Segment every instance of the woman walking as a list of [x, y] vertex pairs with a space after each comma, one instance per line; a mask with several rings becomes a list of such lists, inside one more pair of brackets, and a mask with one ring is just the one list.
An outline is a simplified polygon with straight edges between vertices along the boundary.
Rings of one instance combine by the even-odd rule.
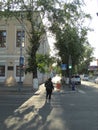
[[51, 98], [52, 92], [54, 88], [52, 81], [52, 79], [50, 78], [45, 82], [46, 92], [46, 102], [48, 98], [49, 102], [51, 101]]

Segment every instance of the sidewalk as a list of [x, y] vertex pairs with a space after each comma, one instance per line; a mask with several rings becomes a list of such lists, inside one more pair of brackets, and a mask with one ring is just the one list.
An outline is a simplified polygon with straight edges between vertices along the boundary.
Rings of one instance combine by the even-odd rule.
[[72, 89], [72, 85], [69, 86], [69, 84], [65, 84], [62, 86], [61, 84], [61, 88], [57, 90], [60, 90], [62, 92], [74, 92], [78, 89], [77, 88], [75, 85], [75, 90]]
[[[41, 90], [40, 86], [43, 84], [39, 85], [39, 86], [38, 90], [34, 90], [33, 87], [34, 86], [29, 86], [21, 85], [23, 86], [18, 85], [14, 86], [10, 86], [0, 85], [0, 93], [17, 93], [21, 92], [22, 94], [25, 93], [33, 93], [39, 90], [40, 88]], [[69, 92], [73, 91], [71, 87], [72, 86], [66, 85], [63, 86], [62, 85], [60, 89], [57, 89], [57, 91], [59, 91], [63, 93], [63, 92], [66, 93], [64, 92]], [[56, 89], [56, 86], [55, 87]]]
[[11, 86], [0, 85], [0, 93], [3, 93], [1, 94], [6, 93], [12, 93], [17, 94], [21, 92], [22, 94], [25, 93], [34, 93], [36, 90], [33, 89], [33, 86], [26, 86], [22, 85], [21, 87], [21, 85]]

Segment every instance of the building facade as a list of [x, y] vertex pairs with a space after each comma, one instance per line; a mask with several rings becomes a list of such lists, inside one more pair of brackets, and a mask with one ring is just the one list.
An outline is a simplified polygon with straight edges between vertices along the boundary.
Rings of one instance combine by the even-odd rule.
[[[26, 58], [25, 58], [27, 54], [26, 53], [26, 49], [29, 43], [28, 38], [27, 31], [26, 33], [25, 29], [23, 30], [22, 31], [22, 26], [15, 18], [11, 18], [6, 21], [6, 20], [6, 19], [4, 18], [0, 19], [0, 83], [2, 83], [8, 85], [14, 85], [18, 83], [19, 82], [20, 74], [20, 66], [19, 68], [20, 54], [23, 57], [24, 61], [24, 66], [25, 68], [25, 63], [27, 63]], [[40, 53], [45, 54], [49, 52], [49, 46], [46, 33], [44, 34], [41, 40], [39, 50], [38, 48], [38, 53]], [[29, 74], [25, 74], [24, 71], [24, 67], [22, 72], [23, 72], [21, 76], [21, 80], [23, 81], [23, 84], [28, 85], [32, 85], [32, 75], [28, 73]], [[30, 28], [28, 21], [26, 21], [24, 20], [23, 26], [27, 29], [29, 30]], [[43, 75], [39, 74], [38, 73], [39, 77], [39, 82], [42, 82], [41, 77]], [[22, 33], [22, 38], [23, 40], [22, 45], [20, 48], [21, 40], [21, 31]]]

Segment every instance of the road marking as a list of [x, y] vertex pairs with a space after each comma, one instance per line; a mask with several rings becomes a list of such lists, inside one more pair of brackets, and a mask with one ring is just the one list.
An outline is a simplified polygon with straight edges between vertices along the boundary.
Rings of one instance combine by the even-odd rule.
[[86, 94], [86, 92], [82, 90], [78, 89], [78, 93], [79, 92], [83, 94]]

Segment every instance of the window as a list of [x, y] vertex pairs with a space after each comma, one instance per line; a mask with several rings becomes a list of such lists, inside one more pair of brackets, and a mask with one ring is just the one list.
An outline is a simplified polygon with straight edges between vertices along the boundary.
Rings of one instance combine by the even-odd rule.
[[0, 77], [5, 77], [5, 66], [4, 65], [0, 65]]
[[20, 30], [17, 30], [16, 35], [16, 47], [20, 47], [21, 43], [21, 37], [23, 42], [24, 42], [25, 36], [25, 32]]
[[0, 47], [2, 48], [6, 47], [6, 34], [7, 36], [6, 30], [0, 30]]
[[[16, 77], [19, 77], [20, 75], [20, 66], [16, 66]], [[23, 78], [24, 74], [24, 70], [22, 66], [21, 71], [21, 75]]]

